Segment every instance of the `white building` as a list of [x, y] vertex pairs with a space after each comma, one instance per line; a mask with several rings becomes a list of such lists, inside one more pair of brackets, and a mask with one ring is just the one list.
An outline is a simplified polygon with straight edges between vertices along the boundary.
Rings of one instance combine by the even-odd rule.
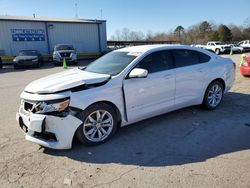
[[76, 48], [78, 53], [97, 53], [105, 51], [107, 46], [106, 25], [106, 20], [96, 20], [74, 19], [67, 19], [45, 18], [22, 17], [6, 16], [0, 16], [0, 56], [12, 56], [17, 55], [20, 50], [37, 50], [44, 54], [51, 54], [55, 45], [58, 44], [72, 44]]

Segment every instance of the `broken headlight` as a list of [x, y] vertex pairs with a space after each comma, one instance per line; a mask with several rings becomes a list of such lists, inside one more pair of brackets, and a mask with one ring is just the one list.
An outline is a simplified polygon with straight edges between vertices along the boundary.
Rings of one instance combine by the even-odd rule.
[[66, 100], [59, 102], [55, 103], [45, 102], [41, 102], [38, 109], [37, 113], [42, 113], [57, 112], [61, 112], [65, 110], [69, 107], [70, 99], [66, 99]]

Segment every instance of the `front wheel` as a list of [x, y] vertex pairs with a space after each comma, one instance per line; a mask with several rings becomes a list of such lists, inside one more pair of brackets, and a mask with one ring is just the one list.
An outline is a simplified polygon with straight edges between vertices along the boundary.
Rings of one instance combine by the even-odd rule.
[[215, 52], [218, 56], [220, 53], [220, 49], [216, 49]]
[[213, 110], [217, 108], [220, 104], [223, 98], [224, 88], [221, 82], [217, 81], [214, 81], [208, 86], [206, 91], [205, 94], [203, 102], [203, 106], [207, 109], [209, 110]]
[[98, 103], [91, 106], [86, 109], [78, 114], [78, 118], [82, 120], [83, 123], [80, 125], [76, 132], [76, 136], [80, 142], [86, 145], [97, 145], [103, 143], [107, 141], [113, 136], [116, 131], [117, 127], [117, 118], [116, 113], [112, 107], [106, 104], [102, 103]]

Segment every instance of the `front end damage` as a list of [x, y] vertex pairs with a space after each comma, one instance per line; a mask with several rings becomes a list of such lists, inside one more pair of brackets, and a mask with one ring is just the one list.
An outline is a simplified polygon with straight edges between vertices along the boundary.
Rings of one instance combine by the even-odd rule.
[[72, 142], [74, 134], [76, 130], [82, 123], [82, 121], [75, 117], [77, 111], [72, 109], [69, 105], [69, 100], [68, 96], [67, 98], [58, 99], [54, 100], [40, 101], [33, 101], [25, 99], [22, 99], [20, 107], [16, 117], [17, 120], [21, 129], [24, 131], [26, 140], [28, 140], [49, 148], [58, 149], [70, 149], [72, 146]]
[[[79, 109], [72, 105], [72, 93], [73, 94], [105, 85], [110, 79], [110, 75], [89, 72], [79, 69], [73, 69], [71, 70], [62, 72], [36, 80], [30, 83], [24, 90], [21, 95], [21, 104], [17, 116], [17, 121], [19, 122], [19, 126], [24, 130], [26, 139], [43, 146], [55, 149], [67, 149], [71, 148], [72, 140], [76, 130], [83, 123], [76, 116], [83, 108]], [[82, 96], [83, 92], [73, 99], [77, 102], [77, 97]]]

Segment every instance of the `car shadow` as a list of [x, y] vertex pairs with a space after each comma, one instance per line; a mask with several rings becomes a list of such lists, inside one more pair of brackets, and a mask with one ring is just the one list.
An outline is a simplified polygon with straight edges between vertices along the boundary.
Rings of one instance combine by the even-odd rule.
[[224, 101], [218, 109], [214, 111], [207, 111], [202, 109], [198, 106], [191, 107], [176, 111], [136, 123], [133, 125], [119, 129], [115, 136], [108, 142], [99, 146], [91, 147], [84, 146], [75, 141], [72, 149], [59, 151], [44, 148], [44, 153], [55, 156], [64, 156], [77, 161], [98, 164], [116, 163], [129, 165], [150, 166], [164, 166], [179, 165], [200, 162], [219, 156], [223, 157], [226, 154], [250, 149], [250, 95], [246, 94], [231, 92], [224, 96]]

